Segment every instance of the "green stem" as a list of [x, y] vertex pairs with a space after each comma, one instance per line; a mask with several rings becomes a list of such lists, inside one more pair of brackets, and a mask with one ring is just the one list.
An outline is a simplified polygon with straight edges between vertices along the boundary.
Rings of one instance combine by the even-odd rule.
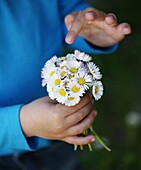
[[90, 126], [90, 128], [91, 132], [95, 135], [96, 139], [106, 150], [110, 151], [112, 150], [108, 147], [106, 145], [103, 141], [94, 130], [92, 126]]
[[80, 145], [80, 149], [83, 150], [83, 145]]
[[78, 146], [79, 145], [74, 144], [74, 151], [76, 151]]
[[82, 133], [86, 136], [88, 134], [88, 130], [86, 130]]
[[88, 147], [91, 152], [93, 151], [91, 144], [89, 142]]

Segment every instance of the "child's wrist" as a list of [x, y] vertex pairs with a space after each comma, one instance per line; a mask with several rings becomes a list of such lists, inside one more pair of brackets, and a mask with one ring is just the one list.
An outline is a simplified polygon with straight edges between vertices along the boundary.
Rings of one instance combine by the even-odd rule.
[[32, 120], [28, 111], [28, 105], [24, 105], [24, 107], [23, 105], [20, 111], [20, 122], [22, 130], [26, 138], [27, 136], [27, 138], [30, 137], [34, 136], [32, 133], [32, 129], [31, 131], [32, 127]]

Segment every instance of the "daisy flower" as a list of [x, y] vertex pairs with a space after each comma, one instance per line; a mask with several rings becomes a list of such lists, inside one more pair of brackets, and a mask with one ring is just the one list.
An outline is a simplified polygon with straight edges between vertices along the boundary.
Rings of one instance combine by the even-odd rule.
[[68, 90], [76, 96], [83, 96], [83, 95], [85, 92], [83, 88], [81, 88], [81, 87], [78, 83], [74, 81], [72, 81], [68, 82], [68, 83], [67, 87], [68, 85]]
[[73, 74], [77, 73], [78, 71], [79, 66], [80, 67], [82, 63], [77, 61], [68, 61], [67, 65], [68, 63], [67, 67], [70, 73]]
[[46, 89], [47, 87], [47, 91], [49, 95], [49, 96], [52, 100], [56, 99], [56, 89], [48, 84], [47, 83]]
[[48, 67], [44, 66], [43, 70], [42, 68], [41, 77], [43, 78], [42, 83], [43, 88], [48, 82], [50, 78], [54, 75], [56, 71], [56, 67], [55, 66], [51, 67], [51, 66]]
[[76, 51], [75, 49], [74, 54], [76, 58], [77, 59], [85, 62], [89, 62], [91, 59], [91, 57], [87, 54], [86, 54], [83, 52], [81, 52], [77, 50]]
[[67, 54], [66, 57], [67, 61], [75, 61], [76, 59], [75, 55], [73, 54]]
[[69, 106], [73, 106], [79, 103], [80, 101], [80, 97], [75, 95], [74, 93], [70, 92], [68, 95], [67, 99], [65, 103], [65, 105]]
[[62, 80], [61, 82], [61, 78], [58, 74], [54, 73], [51, 77], [49, 81], [48, 80], [48, 84], [49, 84], [53, 87], [55, 88], [61, 86], [63, 82]]
[[65, 78], [68, 74], [67, 73], [68, 71], [66, 67], [61, 67], [63, 68], [58, 69], [58, 74], [60, 75], [61, 79]]
[[58, 60], [57, 56], [53, 56], [52, 58], [45, 63], [45, 67], [47, 68], [51, 67], [55, 67], [55, 65], [58, 61]]
[[59, 103], [64, 104], [65, 104], [66, 100], [67, 100], [68, 94], [66, 90], [63, 86], [62, 86], [58, 88], [56, 92], [56, 99]]
[[59, 61], [58, 60], [57, 56], [53, 56], [52, 59], [51, 59], [47, 61], [42, 69], [41, 74], [42, 79], [43, 77], [42, 86], [45, 86], [49, 80], [51, 76], [55, 73], [57, 68], [56, 67], [55, 63]]
[[101, 81], [94, 81], [92, 89], [92, 93], [95, 99], [96, 100], [100, 99], [103, 94], [103, 86]]
[[93, 78], [97, 79], [101, 79], [102, 77], [101, 73], [100, 73], [99, 69], [93, 62], [89, 62], [87, 65], [91, 74], [93, 75]]
[[77, 83], [83, 88], [85, 89], [83, 90], [88, 90], [91, 85], [92, 81], [92, 76], [90, 75], [86, 72], [81, 69], [80, 69], [76, 77], [77, 79]]

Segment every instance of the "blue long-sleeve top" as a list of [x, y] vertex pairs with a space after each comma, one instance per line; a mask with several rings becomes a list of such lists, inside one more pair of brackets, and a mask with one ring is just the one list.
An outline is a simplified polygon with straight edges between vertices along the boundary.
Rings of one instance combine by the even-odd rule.
[[[0, 3], [0, 155], [14, 154], [26, 151], [31, 151], [48, 145], [49, 141], [38, 137], [34, 137], [27, 139], [24, 135], [20, 124], [19, 115], [21, 106], [46, 95], [46, 90], [41, 85], [41, 70], [45, 62], [54, 55], [62, 55], [65, 42], [64, 41], [67, 30], [64, 23], [64, 17], [73, 11], [85, 9], [89, 5], [80, 0], [15, 0], [1, 0]], [[90, 53], [102, 54], [111, 52], [116, 49], [117, 45], [108, 48], [100, 49], [90, 47], [85, 40], [80, 37], [78, 37], [74, 44], [69, 47]]]

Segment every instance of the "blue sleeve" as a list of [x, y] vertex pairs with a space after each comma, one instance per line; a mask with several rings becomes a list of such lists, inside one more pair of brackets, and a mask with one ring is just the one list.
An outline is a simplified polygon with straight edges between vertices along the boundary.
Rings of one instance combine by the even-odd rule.
[[[73, 44], [67, 45], [69, 48], [75, 49], [86, 52], [86, 53], [97, 54], [106, 54], [114, 52], [118, 47], [118, 43], [112, 46], [108, 47], [100, 47], [89, 45], [89, 43], [82, 38], [83, 37], [78, 36]], [[67, 31], [66, 29], [66, 33], [67, 35]]]
[[20, 109], [22, 105], [14, 105], [16, 106], [0, 107], [0, 122], [1, 120], [0, 127], [0, 148], [3, 149], [11, 149], [26, 150], [30, 150], [28, 151], [34, 150], [37, 148], [38, 144], [37, 139], [33, 137], [34, 138], [30, 138], [27, 140], [24, 135], [21, 127], [19, 117]]
[[[77, 49], [81, 51], [83, 51], [87, 53], [98, 54], [102, 54], [111, 53], [115, 51], [117, 49], [118, 45], [118, 44], [113, 45], [113, 46], [101, 48], [94, 46], [93, 47], [88, 44], [87, 41], [85, 41], [82, 37], [78, 36], [74, 43], [70, 45], [67, 45], [68, 47], [73, 49]], [[74, 11], [84, 10], [85, 9], [89, 7], [91, 7], [91, 5], [87, 3], [83, 0], [78, 0], [74, 1], [70, 0], [69, 0], [64, 0], [60, 1], [60, 11], [62, 11], [61, 13], [63, 20], [65, 16], [70, 13]], [[68, 32], [66, 27], [64, 23], [64, 37], [66, 36], [67, 32]], [[70, 1], [70, 4], [69, 2]]]

